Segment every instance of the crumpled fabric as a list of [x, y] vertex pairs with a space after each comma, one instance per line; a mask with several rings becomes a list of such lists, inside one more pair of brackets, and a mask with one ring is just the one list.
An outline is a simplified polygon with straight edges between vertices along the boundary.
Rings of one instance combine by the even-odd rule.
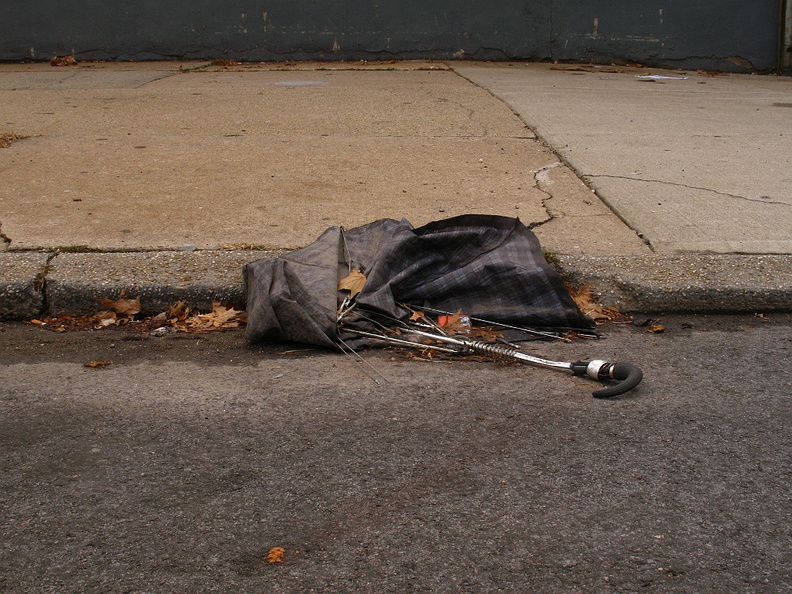
[[590, 330], [594, 325], [576, 306], [556, 270], [546, 262], [537, 237], [516, 218], [485, 215], [463, 215], [414, 228], [407, 220], [382, 219], [354, 229], [329, 228], [311, 245], [277, 258], [261, 259], [245, 265], [243, 272], [246, 284], [248, 321], [245, 335], [249, 341], [293, 342], [331, 347], [338, 344], [337, 308], [347, 294], [337, 290], [338, 282], [357, 267], [367, 276], [365, 286], [356, 298], [356, 310], [368, 312], [366, 316], [352, 315], [343, 323], [370, 330], [369, 312], [381, 314], [380, 320], [406, 319], [411, 313], [399, 304], [407, 304], [418, 310], [424, 307], [450, 312], [457, 312], [495, 322], [535, 328]]

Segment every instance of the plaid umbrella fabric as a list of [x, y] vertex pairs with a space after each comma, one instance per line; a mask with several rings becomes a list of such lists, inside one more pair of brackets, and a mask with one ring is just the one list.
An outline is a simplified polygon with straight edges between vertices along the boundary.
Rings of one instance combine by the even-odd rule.
[[[465, 215], [431, 223], [416, 229], [406, 220], [383, 219], [354, 229], [330, 228], [313, 244], [279, 258], [259, 260], [244, 266], [248, 306], [247, 338], [252, 341], [288, 341], [334, 347], [337, 339], [337, 309], [344, 295], [337, 290], [338, 281], [347, 276], [351, 269], [358, 268], [367, 276], [366, 284], [355, 299], [359, 308], [399, 320], [410, 314], [400, 304], [461, 313], [497, 322], [528, 327], [590, 329], [593, 324], [577, 308], [554, 268], [547, 264], [536, 236], [517, 219], [485, 215]], [[347, 321], [365, 328], [367, 321], [353, 316]]]

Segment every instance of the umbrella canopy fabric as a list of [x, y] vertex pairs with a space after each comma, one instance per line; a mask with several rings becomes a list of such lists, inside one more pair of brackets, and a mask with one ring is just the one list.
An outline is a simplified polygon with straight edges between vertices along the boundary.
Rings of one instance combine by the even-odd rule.
[[[401, 304], [464, 314], [506, 324], [532, 327], [588, 330], [594, 325], [576, 306], [555, 269], [546, 262], [536, 236], [516, 218], [482, 215], [463, 215], [415, 228], [406, 220], [383, 219], [348, 231], [338, 226], [328, 229], [312, 244], [281, 257], [255, 261], [244, 267], [247, 296], [248, 322], [246, 334], [249, 341], [287, 341], [332, 347], [337, 344], [337, 313], [339, 305], [348, 293], [338, 292], [338, 283], [357, 267], [367, 278], [364, 287], [356, 297], [357, 306], [369, 312], [379, 312], [389, 318], [402, 319], [410, 314]], [[365, 327], [366, 321], [352, 317], [349, 322]]]

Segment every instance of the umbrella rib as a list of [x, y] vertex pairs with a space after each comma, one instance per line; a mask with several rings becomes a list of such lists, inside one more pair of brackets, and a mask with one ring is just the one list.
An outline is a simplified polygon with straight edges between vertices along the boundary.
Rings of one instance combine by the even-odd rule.
[[[386, 383], [390, 383], [390, 380], [366, 360], [343, 340], [339, 337], [336, 337], [339, 343], [336, 343], [342, 353], [349, 357], [355, 356], [363, 363], [383, 379]], [[382, 384], [378, 379], [364, 370], [364, 373], [377, 384]], [[348, 351], [344, 349], [348, 349]]]

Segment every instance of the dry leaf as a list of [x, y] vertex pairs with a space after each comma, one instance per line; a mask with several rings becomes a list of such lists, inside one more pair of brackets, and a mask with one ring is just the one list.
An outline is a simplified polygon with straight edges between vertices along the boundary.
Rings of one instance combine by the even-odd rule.
[[84, 364], [85, 367], [94, 368], [102, 367], [104, 366], [108, 366], [112, 364], [112, 361], [89, 361]]
[[648, 333], [661, 333], [665, 331], [665, 327], [658, 323], [652, 323], [646, 331]]
[[246, 321], [246, 315], [244, 311], [234, 309], [225, 307], [219, 302], [213, 300], [213, 309], [211, 313], [189, 317], [182, 322], [177, 322], [173, 324], [177, 329], [188, 332], [196, 332], [209, 331], [228, 328], [235, 328]]
[[425, 320], [426, 318], [425, 314], [423, 312], [407, 307], [408, 310], [412, 312], [412, 316], [408, 319], [411, 321], [418, 321]]
[[93, 318], [101, 327], [105, 327], [117, 324], [118, 320], [115, 312], [111, 311], [104, 311], [99, 313]]
[[438, 319], [438, 325], [444, 329], [447, 332], [452, 334], [457, 333], [468, 333], [470, 329], [470, 319], [466, 316], [462, 315], [460, 310], [452, 315], [441, 315]]
[[77, 61], [74, 57], [69, 55], [60, 57], [56, 56], [51, 59], [50, 62], [51, 66], [73, 66], [77, 65]]
[[131, 316], [140, 313], [142, 307], [139, 297], [132, 299], [126, 299], [126, 291], [122, 291], [118, 299], [112, 300], [105, 298], [99, 298], [97, 300], [104, 310], [110, 310], [120, 315], [127, 315]]
[[169, 320], [171, 319], [175, 319], [179, 321], [183, 321], [188, 318], [191, 310], [187, 305], [185, 301], [180, 300], [169, 307], [165, 317]]
[[354, 298], [361, 292], [365, 285], [367, 278], [358, 268], [355, 268], [349, 273], [350, 274], [339, 282], [337, 287], [339, 291], [345, 290], [350, 292], [350, 298]]
[[615, 309], [605, 307], [597, 303], [590, 285], [584, 285], [570, 291], [571, 296], [582, 313], [596, 322], [608, 321], [620, 318], [621, 314]]
[[267, 563], [272, 564], [278, 564], [282, 563], [285, 555], [285, 549], [281, 547], [272, 547], [269, 551], [266, 557]]

